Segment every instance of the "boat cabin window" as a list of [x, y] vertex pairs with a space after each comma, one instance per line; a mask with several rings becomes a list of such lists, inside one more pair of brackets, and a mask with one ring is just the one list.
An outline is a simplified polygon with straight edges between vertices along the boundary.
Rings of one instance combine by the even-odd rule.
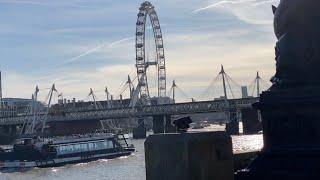
[[19, 139], [17, 140], [17, 144], [25, 145], [29, 145], [33, 143], [33, 139], [31, 138], [25, 138], [23, 139]]
[[118, 142], [122, 147], [126, 147], [130, 145], [131, 144], [133, 143], [131, 141], [128, 134], [121, 134], [123, 135], [118, 135]]
[[101, 140], [103, 141], [85, 142], [77, 144], [68, 144], [56, 146], [57, 151], [58, 155], [74, 153], [78, 153], [82, 152], [99, 150], [115, 148], [114, 147], [112, 140]]

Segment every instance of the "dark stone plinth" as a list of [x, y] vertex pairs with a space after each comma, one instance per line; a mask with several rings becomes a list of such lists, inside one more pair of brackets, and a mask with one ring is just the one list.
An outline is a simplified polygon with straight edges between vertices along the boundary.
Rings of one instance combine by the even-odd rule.
[[311, 87], [309, 88], [299, 88], [283, 90], [279, 90], [270, 92], [265, 92], [261, 95], [260, 102], [255, 106], [262, 111], [261, 113], [263, 121], [264, 137], [264, 150], [269, 151], [280, 149], [309, 149], [307, 148], [316, 149], [320, 149], [320, 92], [320, 88]]
[[146, 129], [144, 125], [144, 120], [143, 118], [139, 118], [138, 121], [138, 125], [137, 127], [133, 129], [133, 138], [136, 139], [142, 139], [146, 138]]
[[243, 128], [243, 134], [255, 134], [261, 131], [262, 131], [262, 124], [260, 120], [259, 119], [259, 114], [257, 110], [252, 108], [248, 108], [244, 109], [241, 109], [242, 122]]
[[261, 179], [280, 179], [284, 180], [289, 179], [320, 179], [320, 115], [320, 88], [313, 88], [300, 88], [281, 90], [268, 91], [263, 93], [260, 98], [260, 103], [256, 104], [256, 108], [260, 109], [263, 121], [264, 139], [264, 147], [261, 153], [246, 170], [238, 173], [237, 178], [242, 180]]
[[319, 173], [320, 165], [320, 156], [319, 152], [314, 152], [305, 150], [303, 151], [295, 151], [291, 152], [287, 151], [281, 152], [275, 152], [269, 153], [265, 152], [259, 155], [252, 163], [248, 168], [239, 172], [235, 175], [235, 179], [238, 180], [285, 180], [316, 180], [320, 179]]
[[203, 132], [201, 133], [192, 133], [170, 134], [162, 134], [152, 135], [147, 138], [145, 142], [146, 176], [147, 180], [224, 180], [233, 180], [233, 163], [232, 144], [230, 136], [223, 132]]

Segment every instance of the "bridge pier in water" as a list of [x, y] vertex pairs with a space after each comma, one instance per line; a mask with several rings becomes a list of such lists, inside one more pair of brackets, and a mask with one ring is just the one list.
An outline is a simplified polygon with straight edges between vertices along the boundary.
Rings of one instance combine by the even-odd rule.
[[153, 130], [154, 134], [165, 133], [170, 133], [175, 132], [175, 128], [172, 124], [171, 119], [171, 115], [156, 115], [158, 116], [153, 116]]
[[0, 131], [0, 144], [9, 144], [13, 142], [17, 137], [17, 125], [8, 125], [4, 126], [1, 126]]
[[146, 130], [145, 126], [144, 119], [143, 117], [139, 117], [138, 120], [138, 125], [137, 127], [133, 129], [133, 138], [136, 139], [142, 139], [146, 138]]
[[247, 108], [245, 109], [241, 109], [242, 122], [243, 128], [243, 134], [255, 134], [261, 131], [262, 131], [262, 124], [259, 118], [259, 114], [258, 110], [251, 108]]
[[17, 126], [15, 125], [7, 125], [9, 126], [4, 126], [3, 129], [4, 133], [8, 135], [14, 135], [12, 134], [16, 135], [17, 133]]
[[237, 112], [236, 110], [230, 110], [229, 114], [229, 118], [230, 120], [226, 125], [226, 132], [230, 135], [238, 135], [239, 133], [239, 123], [238, 119]]
[[60, 136], [76, 134], [80, 134], [91, 133], [95, 131], [96, 130], [101, 129], [101, 125], [100, 121], [97, 121], [88, 120], [84, 121], [74, 121], [54, 122], [50, 122], [49, 125], [50, 126], [48, 134], [55, 136]]

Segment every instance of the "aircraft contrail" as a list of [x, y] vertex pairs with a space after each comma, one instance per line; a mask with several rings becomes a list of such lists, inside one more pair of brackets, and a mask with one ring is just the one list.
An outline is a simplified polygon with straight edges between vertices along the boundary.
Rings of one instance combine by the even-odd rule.
[[1, 0], [0, 3], [9, 4], [24, 4], [39, 5], [48, 5], [46, 3], [42, 3], [31, 1], [22, 1], [8, 0]]
[[265, 1], [257, 2], [252, 5], [252, 6], [256, 6], [270, 3], [275, 3], [280, 1], [278, 0], [267, 0]]
[[224, 1], [220, 1], [205, 7], [197, 9], [191, 12], [196, 13], [197, 13], [201, 11], [202, 11], [215, 7], [225, 4], [238, 4], [248, 2], [255, 2], [258, 0], [240, 0], [236, 1], [226, 0], [222, 0]]
[[86, 8], [90, 6], [86, 6], [71, 4], [63, 4], [49, 3], [37, 1], [28, 1], [22, 0], [24, 1], [14, 0], [0, 0], [0, 3], [5, 4], [21, 4], [32, 5], [49, 6], [66, 6], [77, 7]]
[[107, 43], [101, 44], [83, 53], [79, 55], [69, 59], [63, 62], [63, 64], [65, 64], [69, 63], [74, 62], [80, 59], [80, 58], [95, 52], [104, 47], [108, 48], [112, 48], [114, 45], [124, 42], [128, 40], [134, 39], [136, 37], [128, 37], [126, 38], [125, 38], [115, 41], [111, 43]]

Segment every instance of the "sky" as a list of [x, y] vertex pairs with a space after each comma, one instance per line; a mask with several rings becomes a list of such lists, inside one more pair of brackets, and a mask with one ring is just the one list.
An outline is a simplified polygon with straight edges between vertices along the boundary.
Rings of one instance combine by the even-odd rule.
[[[3, 97], [15, 97], [30, 98], [37, 84], [44, 98], [51, 84], [55, 83], [58, 91], [68, 98], [87, 99], [90, 88], [94, 89], [101, 100], [105, 98], [103, 91], [106, 86], [116, 97], [128, 75], [135, 76], [135, 27], [138, 9], [143, 1], [131, 0], [54, 0], [0, 0], [0, 70], [2, 71]], [[230, 77], [239, 85], [249, 85], [254, 80], [257, 70], [266, 83], [275, 72], [274, 49], [276, 40], [273, 30], [273, 16], [271, 8], [272, 4], [277, 5], [279, 0], [151, 0], [159, 17], [164, 40], [167, 74], [167, 89], [170, 90], [171, 82], [174, 78], [181, 92], [176, 95], [181, 100], [189, 98], [201, 99], [203, 95], [208, 99], [221, 94], [220, 82], [216, 83], [218, 87], [209, 86], [211, 81], [219, 74], [221, 63]]]

